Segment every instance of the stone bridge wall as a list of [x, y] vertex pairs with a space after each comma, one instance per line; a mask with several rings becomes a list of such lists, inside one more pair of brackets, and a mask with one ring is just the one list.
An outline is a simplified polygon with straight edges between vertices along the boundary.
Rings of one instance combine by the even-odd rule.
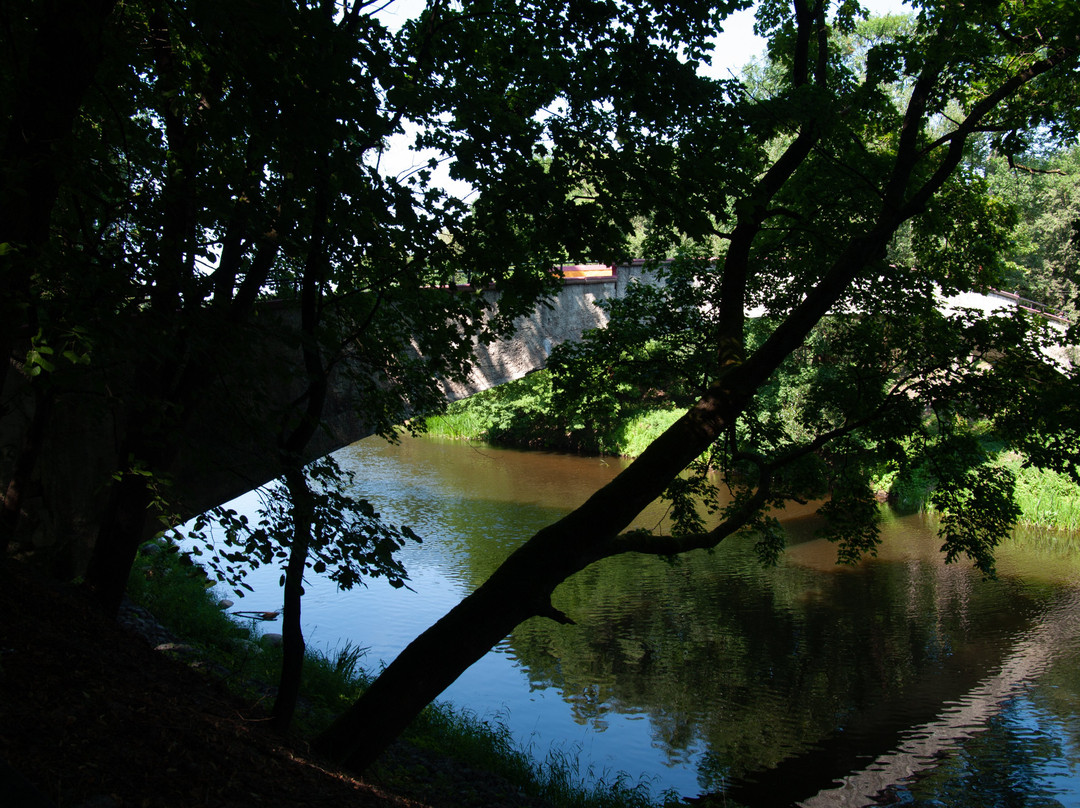
[[[212, 384], [184, 420], [185, 440], [172, 474], [179, 515], [185, 519], [251, 490], [276, 476], [277, 454], [270, 425], [279, 424], [292, 402], [302, 393], [295, 349], [289, 338], [297, 329], [294, 307], [271, 302], [261, 307], [257, 317], [219, 346], [212, 365], [204, 369]], [[103, 400], [97, 370], [90, 368], [81, 383], [58, 396], [36, 474], [34, 489], [23, 501], [28, 518], [21, 520], [19, 542], [51, 551], [71, 573], [79, 573], [89, 553], [110, 475], [119, 462], [123, 399]], [[605, 318], [594, 302], [624, 295], [627, 285], [642, 278], [641, 266], [621, 267], [606, 277], [569, 278], [562, 291], [530, 317], [519, 318], [516, 338], [476, 348], [477, 366], [467, 385], [446, 385], [447, 395], [456, 399], [520, 377], [543, 366], [553, 345], [580, 337], [584, 330], [603, 325]], [[311, 461], [371, 434], [363, 416], [363, 406], [345, 373], [333, 374], [325, 412], [325, 428], [318, 431], [307, 449]], [[24, 379], [8, 368], [7, 406], [0, 414], [0, 473], [6, 479], [15, 460], [16, 437], [25, 433], [32, 419], [34, 400]], [[113, 379], [118, 390], [137, 387], [138, 379]]]
[[641, 261], [631, 265], [615, 267], [609, 276], [566, 277], [561, 291], [549, 305], [538, 307], [531, 316], [517, 318], [514, 337], [487, 346], [475, 345], [476, 364], [466, 384], [446, 383], [444, 388], [450, 400], [457, 400], [522, 377], [531, 372], [544, 367], [554, 345], [580, 339], [585, 330], [606, 326], [607, 317], [596, 304], [603, 300], [623, 297], [629, 284], [642, 282], [655, 284], [656, 278], [643, 269]]

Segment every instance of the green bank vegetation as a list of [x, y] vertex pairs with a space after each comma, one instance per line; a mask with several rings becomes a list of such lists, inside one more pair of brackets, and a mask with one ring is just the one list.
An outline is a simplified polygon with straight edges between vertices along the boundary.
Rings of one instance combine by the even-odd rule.
[[[553, 380], [550, 371], [541, 370], [515, 381], [450, 404], [445, 413], [426, 419], [427, 431], [434, 436], [523, 448], [558, 450], [634, 458], [681, 414], [676, 408], [655, 403], [639, 402], [620, 406], [603, 422], [586, 423], [580, 413], [558, 409], [553, 397]], [[1015, 498], [1020, 510], [1019, 523], [1070, 532], [1080, 531], [1080, 486], [1064, 474], [1027, 465], [1020, 453], [998, 451], [990, 435], [980, 435], [989, 453], [996, 456], [996, 464], [1016, 475]], [[902, 514], [934, 509], [930, 499], [936, 483], [934, 471], [926, 464], [903, 468], [886, 463], [871, 479], [871, 483]]]
[[540, 370], [514, 381], [450, 404], [445, 413], [429, 417], [426, 422], [427, 430], [432, 435], [459, 440], [480, 441], [498, 445], [630, 457], [635, 457], [683, 413], [676, 407], [644, 402], [623, 403], [614, 408], [610, 415], [602, 420], [590, 419], [583, 413], [560, 406], [553, 390], [552, 374], [546, 370]]
[[[497, 775], [524, 794], [567, 808], [646, 808], [670, 802], [669, 795], [655, 795], [648, 781], [636, 782], [625, 773], [602, 773], [584, 769], [572, 751], [553, 747], [541, 761], [515, 743], [507, 726], [495, 719], [485, 719], [442, 702], [430, 705], [401, 737], [407, 744], [431, 755], [452, 760], [451, 765]], [[219, 671], [232, 691], [244, 697], [257, 698], [267, 695], [281, 668], [282, 647], [263, 640], [256, 621], [236, 619], [221, 607], [221, 597], [200, 567], [175, 545], [160, 540], [142, 547], [129, 580], [128, 593], [133, 602], [149, 610], [163, 625], [192, 647], [208, 668]], [[345, 706], [358, 698], [373, 678], [362, 664], [366, 649], [347, 642], [330, 652], [308, 649], [303, 670], [300, 704], [293, 731], [312, 738]], [[390, 754], [366, 772], [366, 778], [416, 800], [455, 804], [445, 791], [461, 786], [444, 780], [437, 769], [412, 762], [405, 764]]]
[[[1080, 532], [1080, 487], [1068, 477], [1052, 470], [1026, 466], [1019, 454], [1005, 452], [997, 455], [996, 464], [1012, 472], [1016, 476], [1015, 497], [1020, 510], [1019, 524], [1046, 527], [1069, 532]], [[923, 510], [933, 510], [929, 499], [936, 481], [932, 471], [926, 467], [918, 467], [904, 472], [893, 469], [885, 471], [874, 478], [878, 489], [888, 494], [890, 500], [900, 512], [908, 513]]]

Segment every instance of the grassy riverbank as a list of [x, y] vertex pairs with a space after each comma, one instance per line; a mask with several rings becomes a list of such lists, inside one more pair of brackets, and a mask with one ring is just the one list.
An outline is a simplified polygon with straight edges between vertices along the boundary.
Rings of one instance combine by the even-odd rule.
[[434, 436], [531, 449], [548, 449], [589, 454], [635, 457], [682, 414], [682, 410], [660, 408], [653, 406], [626, 406], [602, 423], [586, 424], [575, 416], [556, 415], [550, 373], [541, 370], [516, 381], [493, 388], [449, 405], [445, 414], [427, 419], [427, 431]]
[[[445, 414], [428, 419], [427, 426], [431, 435], [523, 448], [548, 449], [634, 458], [682, 414], [681, 410], [641, 406], [622, 409], [601, 425], [589, 427], [554, 413], [550, 373], [539, 371], [518, 381], [503, 385], [450, 405]], [[1080, 532], [1080, 487], [1067, 477], [1052, 471], [1023, 467], [1022, 458], [1012, 453], [999, 453], [996, 462], [1014, 472], [1017, 479], [1016, 495], [1021, 511], [1020, 524], [1071, 532]], [[929, 499], [936, 481], [927, 468], [918, 468], [902, 474], [884, 469], [872, 482], [903, 514], [929, 509]]]
[[[1070, 533], [1080, 532], [1080, 488], [1068, 477], [1053, 471], [1023, 466], [1023, 458], [1013, 453], [998, 453], [994, 463], [1012, 471], [1016, 477], [1016, 500], [1020, 510], [1019, 524], [1053, 529]], [[888, 495], [891, 502], [903, 513], [931, 510], [930, 497], [936, 481], [928, 468], [918, 468], [905, 474], [886, 471], [872, 481], [878, 489]]]
[[[402, 742], [364, 776], [374, 784], [422, 803], [443, 806], [532, 805], [577, 808], [644, 808], [664, 804], [646, 783], [635, 783], [623, 774], [595, 777], [596, 773], [582, 770], [574, 755], [553, 750], [542, 761], [516, 746], [507, 728], [497, 722], [480, 719], [446, 704], [429, 707], [407, 732]], [[281, 660], [280, 649], [261, 639], [255, 623], [232, 618], [219, 605], [219, 597], [201, 572], [182, 555], [162, 544], [140, 554], [129, 582], [129, 597], [196, 650], [203, 663], [220, 672], [231, 689], [245, 697], [272, 700]], [[363, 649], [347, 644], [329, 654], [307, 653], [296, 733], [311, 738], [341, 709], [357, 697], [371, 679], [363, 667]]]

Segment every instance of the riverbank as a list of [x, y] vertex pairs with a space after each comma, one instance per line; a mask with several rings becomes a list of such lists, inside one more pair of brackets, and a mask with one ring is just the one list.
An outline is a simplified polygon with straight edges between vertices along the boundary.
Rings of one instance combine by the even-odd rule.
[[[446, 413], [426, 420], [429, 435], [524, 449], [543, 449], [634, 458], [680, 416], [683, 410], [653, 406], [627, 407], [615, 413], [598, 428], [586, 428], [553, 415], [551, 378], [547, 371], [541, 371], [450, 405]], [[998, 451], [995, 463], [1012, 471], [1016, 477], [1016, 499], [1021, 511], [1018, 524], [1074, 533], [1080, 532], [1080, 487], [1068, 477], [1053, 471], [1024, 466], [1022, 456]], [[901, 514], [931, 510], [929, 501], [936, 482], [930, 470], [921, 467], [903, 472], [885, 467], [872, 480], [880, 499], [889, 501]]]
[[631, 787], [589, 791], [573, 781], [571, 767], [540, 766], [513, 746], [505, 729], [446, 708], [432, 709], [361, 779], [311, 757], [306, 741], [365, 685], [359, 650], [347, 645], [330, 659], [311, 655], [306, 662], [303, 696], [294, 732], [286, 739], [269, 732], [268, 723], [280, 651], [226, 614], [198, 568], [156, 544], [137, 561], [128, 591], [143, 605], [127, 604], [119, 624], [101, 618], [79, 588], [61, 586], [16, 563], [0, 597], [7, 619], [0, 634], [0, 757], [13, 771], [0, 772], [0, 793], [11, 793], [12, 777], [26, 783], [27, 805], [65, 807], [217, 805], [430, 806], [434, 808], [648, 806], [655, 803]]
[[434, 436], [517, 448], [555, 450], [588, 455], [604, 455], [632, 458], [639, 454], [670, 425], [682, 415], [682, 410], [645, 405], [623, 408], [602, 423], [589, 425], [553, 415], [551, 375], [547, 370], [540, 370], [515, 381], [479, 393], [467, 399], [451, 403], [444, 414], [430, 417], [425, 421], [428, 433]]

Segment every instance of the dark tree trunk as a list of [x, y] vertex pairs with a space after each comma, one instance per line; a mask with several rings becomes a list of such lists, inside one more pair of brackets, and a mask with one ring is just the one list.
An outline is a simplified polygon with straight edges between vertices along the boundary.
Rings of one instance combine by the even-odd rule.
[[43, 445], [47, 425], [51, 416], [53, 397], [51, 393], [42, 390], [40, 384], [33, 387], [35, 402], [34, 412], [28, 433], [23, 438], [23, 444], [20, 450], [5, 493], [0, 511], [0, 565], [2, 565], [17, 529], [24, 497]]
[[283, 657], [278, 691], [273, 710], [273, 724], [280, 733], [287, 731], [291, 723], [299, 695], [305, 649], [301, 620], [303, 577], [310, 546], [312, 523], [312, 495], [301, 467], [287, 470], [285, 476], [289, 495], [292, 501], [293, 527], [292, 543], [286, 569], [283, 597]]
[[411, 643], [382, 673], [369, 689], [316, 740], [315, 747], [322, 754], [362, 770], [372, 763], [424, 708], [521, 622], [541, 612], [534, 604], [546, 602], [558, 581], [539, 580], [536, 571], [511, 559], [502, 565], [490, 579]]
[[0, 194], [0, 245], [11, 251], [0, 257], [0, 274], [5, 279], [0, 305], [0, 395], [4, 388], [8, 365], [18, 342], [20, 329], [26, 325], [24, 306], [30, 303], [35, 261], [48, 240], [49, 224], [64, 170], [64, 154], [78, 110], [101, 61], [101, 35], [116, 0], [57, 0], [41, 4], [34, 40], [27, 49], [31, 55], [25, 74], [16, 78], [8, 126], [0, 143], [0, 176], [4, 176]]
[[147, 479], [141, 475], [128, 474], [112, 487], [85, 579], [94, 592], [102, 611], [111, 618], [117, 615], [127, 584], [127, 580], [139, 546], [145, 540], [147, 515], [153, 498]]
[[[37, 301], [32, 279], [49, 238], [49, 226], [65, 167], [64, 156], [74, 122], [101, 59], [101, 37], [116, 0], [55, 1], [41, 4], [35, 34], [28, 50], [31, 55], [24, 74], [15, 78], [8, 127], [0, 136], [0, 177], [0, 275], [3, 279], [3, 293], [0, 297], [0, 395], [2, 399], [11, 364], [26, 358], [20, 345], [32, 335]], [[35, 387], [35, 412], [29, 435], [24, 436], [12, 475], [4, 487], [3, 511], [0, 515], [0, 560], [5, 556], [16, 528], [26, 486], [36, 465], [48, 415], [50, 396], [40, 394]]]
[[278, 694], [273, 711], [275, 728], [282, 732], [287, 730], [294, 714], [300, 687], [305, 649], [301, 625], [303, 578], [312, 538], [314, 501], [303, 467], [302, 454], [320, 424], [328, 390], [328, 370], [324, 365], [318, 341], [318, 333], [321, 320], [320, 287], [329, 269], [324, 247], [325, 227], [330, 201], [325, 166], [316, 172], [316, 195], [314, 205], [314, 223], [301, 284], [301, 340], [307, 387], [304, 398], [305, 406], [291, 432], [282, 436], [280, 454], [287, 488], [292, 502], [293, 526], [290, 554], [285, 574], [283, 612], [283, 658]]

